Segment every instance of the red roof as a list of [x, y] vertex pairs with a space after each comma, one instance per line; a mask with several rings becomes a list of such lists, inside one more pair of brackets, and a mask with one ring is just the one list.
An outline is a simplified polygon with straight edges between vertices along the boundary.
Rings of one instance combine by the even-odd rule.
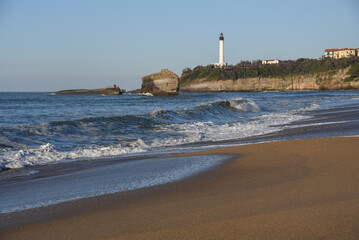
[[338, 51], [340, 49], [325, 49], [325, 52], [329, 52]]
[[354, 48], [341, 48], [343, 49], [339, 49], [342, 50], [357, 50]]
[[342, 48], [340, 49], [325, 49], [325, 52], [342, 51], [343, 50], [357, 50], [354, 48]]

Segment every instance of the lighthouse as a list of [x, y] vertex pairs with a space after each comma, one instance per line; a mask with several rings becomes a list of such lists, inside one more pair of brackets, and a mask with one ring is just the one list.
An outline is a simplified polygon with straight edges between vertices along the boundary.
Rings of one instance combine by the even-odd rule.
[[223, 33], [221, 33], [219, 39], [219, 64], [222, 65], [224, 64], [224, 40]]
[[211, 64], [215, 66], [216, 67], [223, 68], [227, 66], [227, 63], [224, 62], [224, 38], [223, 33], [221, 33], [219, 39], [219, 62], [217, 63], [213, 63]]

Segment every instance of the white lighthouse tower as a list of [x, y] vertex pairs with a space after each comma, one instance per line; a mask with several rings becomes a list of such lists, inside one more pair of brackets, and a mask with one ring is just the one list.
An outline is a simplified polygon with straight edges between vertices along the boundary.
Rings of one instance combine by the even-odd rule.
[[219, 39], [219, 61], [220, 62], [211, 64], [214, 65], [214, 66], [222, 68], [227, 66], [227, 63], [224, 62], [224, 40], [223, 33], [221, 33]]
[[222, 65], [224, 64], [224, 40], [223, 33], [221, 33], [219, 39], [219, 64]]

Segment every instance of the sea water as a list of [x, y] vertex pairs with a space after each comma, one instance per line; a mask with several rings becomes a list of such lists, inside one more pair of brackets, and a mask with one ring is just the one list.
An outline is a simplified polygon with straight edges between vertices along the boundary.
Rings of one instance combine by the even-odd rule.
[[[77, 95], [54, 95], [46, 93], [0, 93], [0, 215], [22, 210], [106, 194], [127, 191], [177, 181], [220, 166], [232, 156], [223, 156], [170, 157], [175, 153], [228, 145], [236, 145], [248, 139], [271, 141], [298, 138], [359, 135], [359, 91], [304, 91], [299, 92], [217, 93], [205, 93], [181, 94], [176, 97], [163, 98], [146, 95], [126, 94], [115, 96]], [[318, 118], [312, 118], [314, 112], [321, 113]], [[289, 133], [278, 138], [283, 131]], [[336, 109], [334, 116], [331, 109]]]
[[100, 159], [110, 157], [115, 157], [141, 153], [145, 154], [158, 151], [166, 152], [175, 149], [185, 149], [202, 142], [218, 142], [233, 139], [239, 139], [278, 131], [290, 127], [288, 123], [307, 118], [309, 111], [353, 104], [359, 102], [359, 91], [304, 91], [297, 92], [224, 93], [204, 93], [180, 94], [179, 96], [166, 98], [127, 94], [112, 96], [86, 95], [53, 95], [46, 93], [0, 93], [0, 170], [20, 168], [33, 165], [89, 159]]

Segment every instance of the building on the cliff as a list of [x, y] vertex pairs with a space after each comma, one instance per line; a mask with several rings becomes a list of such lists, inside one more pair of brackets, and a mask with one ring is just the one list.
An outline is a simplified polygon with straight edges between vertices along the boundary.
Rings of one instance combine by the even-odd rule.
[[210, 64], [213, 65], [213, 66], [222, 68], [227, 67], [227, 63], [224, 62], [224, 40], [223, 33], [221, 33], [219, 39], [219, 61], [218, 63], [214, 63]]
[[339, 49], [325, 49], [325, 54], [322, 56], [325, 58], [334, 58], [334, 52], [335, 52]]
[[275, 60], [262, 60], [262, 64], [264, 65], [269, 64], [280, 64], [282, 61], [278, 59], [273, 59]]
[[333, 58], [337, 59], [342, 58], [346, 58], [355, 56], [359, 56], [359, 49], [351, 48], [342, 48], [340, 49], [325, 49], [325, 53], [323, 57], [326, 58]]

